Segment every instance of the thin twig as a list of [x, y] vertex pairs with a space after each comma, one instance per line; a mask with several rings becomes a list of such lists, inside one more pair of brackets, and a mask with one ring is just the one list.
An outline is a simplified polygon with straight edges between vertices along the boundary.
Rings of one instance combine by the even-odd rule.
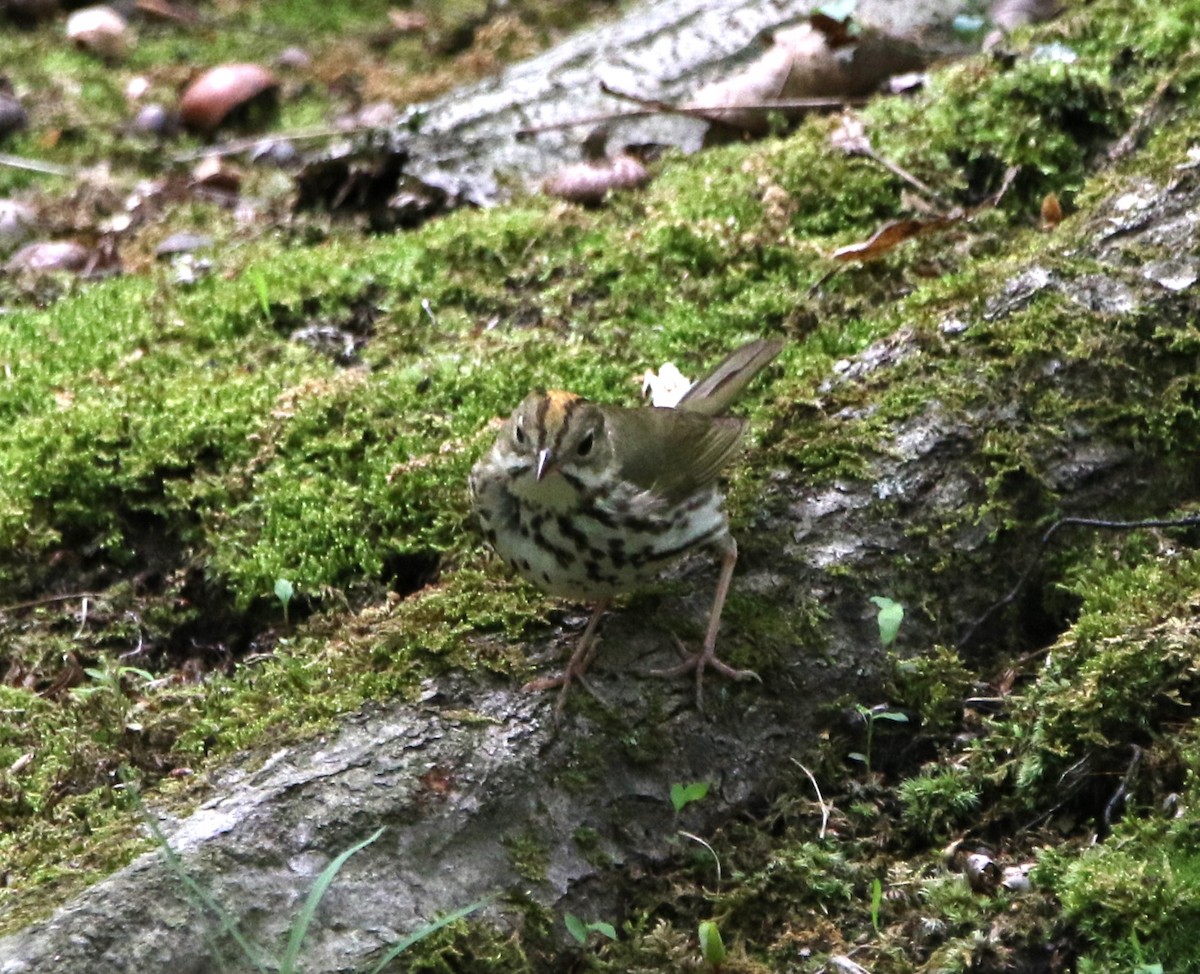
[[381, 126], [357, 126], [337, 128], [327, 126], [244, 138], [177, 154], [172, 157], [173, 163], [184, 163], [193, 162], [211, 156], [224, 156], [237, 154], [260, 146], [292, 141], [329, 139], [380, 130]]
[[920, 193], [941, 206], [946, 208], [946, 202], [938, 192], [915, 176], [895, 163], [881, 155], [872, 148], [868, 146], [851, 150], [851, 154], [864, 157], [874, 162], [904, 181], [908, 183]]
[[1102, 820], [1107, 832], [1111, 830], [1118, 807], [1127, 797], [1130, 783], [1140, 763], [1143, 753], [1142, 749], [1136, 744], [1132, 744], [1132, 757], [1120, 784], [1106, 805]]
[[769, 99], [761, 102], [737, 103], [710, 106], [682, 105], [624, 92], [601, 81], [600, 86], [602, 93], [633, 103], [644, 109], [662, 113], [673, 113], [704, 116], [708, 113], [718, 113], [741, 110], [756, 110], [841, 108], [866, 104], [869, 99], [857, 97], [841, 98], [825, 97]]
[[1171, 86], [1175, 84], [1178, 72], [1178, 67], [1162, 78], [1149, 98], [1141, 107], [1129, 128], [1109, 149], [1107, 154], [1109, 162], [1116, 162], [1131, 153], [1146, 130], [1156, 119], [1164, 95]]
[[89, 597], [84, 596], [81, 604], [80, 621], [78, 629], [75, 634], [74, 638], [77, 639], [82, 635], [86, 627], [88, 619]]
[[1135, 521], [1114, 521], [1103, 519], [1073, 517], [1063, 518], [1057, 521], [1044, 533], [1032, 559], [1011, 590], [993, 605], [971, 625], [965, 634], [958, 640], [957, 647], [961, 649], [969, 645], [982, 625], [1001, 609], [1013, 603], [1040, 562], [1051, 540], [1059, 529], [1066, 526], [1081, 526], [1101, 529], [1126, 531], [1144, 528], [1183, 527], [1200, 526], [1200, 515], [1176, 519], [1151, 519]]
[[5, 153], [0, 153], [0, 165], [23, 170], [64, 177], [76, 177], [80, 172], [76, 168]]
[[516, 134], [521, 137], [585, 125], [592, 125], [665, 114], [683, 115], [740, 129], [720, 118], [723, 113], [738, 111], [760, 111], [810, 109], [835, 109], [853, 105], [865, 104], [866, 99], [806, 98], [784, 99], [714, 106], [695, 106], [681, 105], [619, 91], [602, 82], [600, 86], [602, 93], [639, 105], [637, 109], [626, 111], [601, 113], [519, 129]]
[[813, 773], [804, 765], [793, 757], [792, 762], [805, 773], [809, 779], [817, 796], [817, 800], [822, 812], [822, 823], [818, 837], [822, 839], [825, 837], [828, 822], [830, 814], [829, 807], [824, 800], [821, 791]]
[[679, 830], [679, 834], [700, 844], [706, 848], [714, 858], [716, 866], [716, 875], [718, 884], [720, 884], [722, 876], [721, 865], [720, 860], [712, 846], [702, 838], [692, 833], [683, 830]]
[[14, 612], [59, 602], [72, 601], [79, 599], [100, 599], [105, 597], [99, 593], [89, 592], [80, 592], [62, 595], [48, 596], [32, 600], [0, 606], [0, 613]]

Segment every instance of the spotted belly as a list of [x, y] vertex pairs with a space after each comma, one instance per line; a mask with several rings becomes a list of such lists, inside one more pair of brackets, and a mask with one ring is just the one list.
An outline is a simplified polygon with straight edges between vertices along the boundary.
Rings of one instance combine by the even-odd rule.
[[692, 549], [720, 542], [729, 535], [720, 495], [710, 488], [678, 504], [668, 504], [645, 491], [580, 498], [577, 504], [565, 509], [545, 507], [510, 494], [492, 504], [478, 505], [481, 524], [492, 547], [518, 574], [551, 595], [580, 600], [596, 600], [632, 590], [654, 578], [665, 567]]

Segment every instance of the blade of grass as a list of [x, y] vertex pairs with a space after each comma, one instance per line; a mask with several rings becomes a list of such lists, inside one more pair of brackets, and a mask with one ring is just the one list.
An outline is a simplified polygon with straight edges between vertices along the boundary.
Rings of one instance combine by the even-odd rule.
[[[227, 931], [234, 940], [248, 962], [260, 971], [267, 972], [267, 967], [250, 944], [237, 928], [235, 918], [220, 906], [187, 872], [182, 862], [151, 815], [142, 807], [143, 818], [162, 851], [169, 869], [180, 881], [200, 905], [213, 913], [222, 923], [216, 936], [207, 938], [215, 954], [220, 955], [218, 941], [220, 935]], [[139, 795], [134, 798], [141, 805]]]
[[380, 827], [370, 836], [347, 849], [330, 862], [314, 883], [304, 904], [291, 927], [288, 943], [280, 967], [280, 974], [293, 974], [301, 945], [321, 900], [336, 876], [349, 858], [377, 840], [384, 833], [384, 827]]
[[425, 925], [395, 944], [371, 970], [369, 974], [377, 974], [401, 953], [416, 943], [448, 925], [466, 916], [493, 901], [500, 894], [491, 894], [476, 902], [445, 915], [437, 920]]

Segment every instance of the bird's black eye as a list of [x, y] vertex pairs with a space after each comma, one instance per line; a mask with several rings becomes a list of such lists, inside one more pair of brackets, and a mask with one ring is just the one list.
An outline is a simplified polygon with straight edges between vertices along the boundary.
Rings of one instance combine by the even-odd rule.
[[524, 445], [526, 441], [526, 437], [522, 425], [518, 423], [515, 430], [515, 437], [517, 444]]
[[577, 448], [578, 455], [585, 458], [591, 451], [594, 444], [594, 434], [589, 431], [580, 442]]

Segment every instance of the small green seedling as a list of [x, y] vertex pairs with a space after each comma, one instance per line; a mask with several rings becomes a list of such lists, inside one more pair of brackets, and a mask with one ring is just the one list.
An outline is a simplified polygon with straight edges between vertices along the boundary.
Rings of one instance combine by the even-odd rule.
[[274, 593], [276, 597], [281, 603], [283, 611], [285, 628], [289, 626], [289, 605], [294, 595], [295, 590], [293, 584], [288, 580], [284, 578], [280, 578], [276, 580], [274, 587]]
[[581, 946], [585, 944], [590, 934], [595, 933], [614, 941], [618, 938], [615, 929], [611, 924], [601, 921], [585, 922], [575, 915], [569, 912], [564, 915], [564, 922], [569, 933]]
[[873, 708], [860, 704], [855, 704], [856, 710], [866, 721], [867, 727], [866, 753], [854, 752], [847, 755], [853, 760], [862, 762], [866, 767], [868, 773], [872, 771], [871, 757], [874, 725], [876, 721], [886, 720], [898, 723], [908, 723], [908, 716], [902, 712], [889, 710], [885, 707]]
[[872, 883], [871, 917], [873, 928], [877, 934], [880, 932], [880, 913], [882, 901], [882, 882], [877, 876]]
[[701, 800], [707, 796], [711, 784], [706, 781], [698, 781], [686, 785], [678, 783], [671, 784], [670, 797], [675, 813], [679, 812], [690, 803]]
[[271, 311], [271, 306], [268, 287], [265, 275], [261, 271], [253, 270], [248, 273], [248, 277], [253, 284], [259, 301], [260, 306], [265, 316], [270, 317]]
[[702, 959], [712, 969], [718, 969], [725, 961], [727, 954], [718, 926], [715, 921], [703, 921], [699, 924], [698, 933]]
[[106, 660], [103, 666], [94, 668], [84, 668], [84, 673], [91, 679], [91, 684], [71, 688], [70, 693], [78, 699], [86, 699], [92, 696], [110, 694], [124, 697], [123, 682], [126, 678], [134, 677], [144, 682], [151, 682], [155, 679], [154, 674], [140, 668], [112, 663]]
[[904, 609], [902, 605], [888, 598], [880, 596], [874, 596], [869, 599], [878, 608], [877, 619], [881, 643], [884, 648], [888, 648], [895, 642], [899, 629], [904, 617]]

